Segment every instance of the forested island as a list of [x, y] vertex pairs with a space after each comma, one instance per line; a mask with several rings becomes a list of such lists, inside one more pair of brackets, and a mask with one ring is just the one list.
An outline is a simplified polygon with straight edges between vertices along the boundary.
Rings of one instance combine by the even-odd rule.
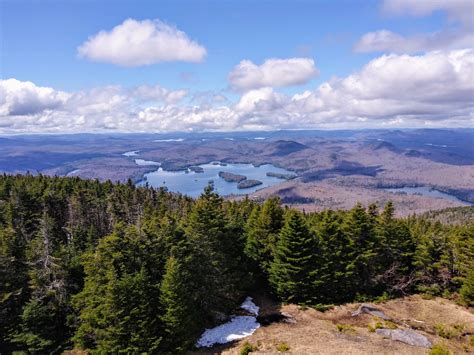
[[394, 207], [389, 202], [381, 211], [373, 204], [366, 208], [359, 204], [348, 211], [325, 211], [317, 213], [305, 213], [282, 206], [276, 197], [260, 203], [250, 200], [228, 201], [216, 194], [210, 185], [197, 200], [163, 190], [136, 186], [130, 181], [124, 184], [76, 178], [23, 175], [1, 175], [0, 181], [0, 353], [24, 352], [31, 353], [60, 353], [69, 349], [81, 349], [95, 353], [180, 353], [193, 348], [203, 329], [216, 325], [251, 293], [267, 292], [280, 301], [315, 307], [346, 302], [385, 299], [416, 293], [449, 297], [466, 306], [474, 306], [474, 222], [448, 226], [424, 217], [394, 218]]
[[266, 175], [270, 177], [274, 177], [285, 180], [291, 180], [297, 177], [297, 175], [293, 174], [286, 174], [271, 172], [267, 172]]
[[220, 171], [218, 175], [227, 182], [234, 182], [238, 183], [247, 179], [247, 177], [243, 175], [231, 173], [229, 172]]
[[249, 188], [263, 184], [262, 181], [254, 179], [249, 179], [245, 176], [243, 175], [226, 172], [221, 171], [220, 173], [219, 171], [219, 176], [227, 182], [236, 182], [237, 184], [237, 188], [240, 189], [244, 189]]
[[252, 179], [246, 179], [238, 183], [237, 188], [240, 189], [244, 189], [260, 185], [262, 185], [262, 183], [260, 180]]

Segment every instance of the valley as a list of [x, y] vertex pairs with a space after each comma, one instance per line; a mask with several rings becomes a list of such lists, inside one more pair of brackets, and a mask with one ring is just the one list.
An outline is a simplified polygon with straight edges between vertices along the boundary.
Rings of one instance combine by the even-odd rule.
[[[403, 215], [472, 204], [474, 199], [474, 129], [407, 130], [309, 131], [243, 132], [231, 133], [121, 134], [95, 135], [91, 134], [38, 136], [11, 136], [0, 139], [0, 170], [7, 173], [25, 173], [68, 176], [116, 181], [131, 180], [139, 184], [147, 183], [156, 187], [165, 186], [172, 191], [197, 196], [211, 179], [222, 194], [232, 199], [239, 199], [246, 195], [259, 200], [278, 195], [285, 204], [307, 211], [317, 211], [325, 209], [350, 209], [357, 201], [364, 204], [377, 203], [380, 207], [390, 200], [395, 203], [399, 215]], [[219, 172], [245, 176], [248, 180], [240, 188], [218, 176]], [[397, 192], [392, 189], [417, 189], [428, 193], [415, 193]]]

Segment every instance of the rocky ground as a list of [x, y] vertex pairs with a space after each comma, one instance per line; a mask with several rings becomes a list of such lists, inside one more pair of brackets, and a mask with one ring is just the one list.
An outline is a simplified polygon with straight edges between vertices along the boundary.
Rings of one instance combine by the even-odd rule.
[[[278, 322], [258, 328], [251, 336], [233, 343], [192, 352], [189, 354], [238, 354], [246, 342], [255, 348], [252, 354], [278, 354], [282, 352], [292, 354], [428, 354], [431, 350], [424, 341], [436, 349], [442, 348], [456, 354], [465, 354], [474, 352], [474, 311], [457, 305], [452, 301], [440, 298], [428, 300], [416, 295], [371, 305], [381, 312], [372, 314], [363, 312], [358, 315], [353, 315], [362, 305], [357, 303], [338, 306], [323, 313], [310, 308], [304, 308], [294, 305], [280, 305], [266, 298], [255, 297], [255, 301], [260, 307], [262, 314], [281, 312], [291, 317], [292, 322]], [[411, 334], [414, 339], [422, 340], [416, 345], [411, 345], [395, 339], [400, 338], [389, 334]], [[390, 320], [384, 320], [381, 314]]]

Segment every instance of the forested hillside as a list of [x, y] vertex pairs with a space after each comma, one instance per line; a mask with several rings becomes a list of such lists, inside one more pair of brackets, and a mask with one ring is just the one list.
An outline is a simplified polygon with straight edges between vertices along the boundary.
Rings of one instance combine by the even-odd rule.
[[435, 222], [440, 222], [444, 224], [453, 224], [464, 225], [474, 222], [474, 206], [467, 206], [465, 207], [457, 207], [430, 211], [423, 214], [422, 217]]
[[74, 348], [99, 353], [129, 352], [176, 353], [192, 348], [204, 328], [220, 323], [250, 292], [268, 291], [282, 301], [309, 305], [328, 304], [393, 297], [419, 292], [450, 297], [467, 306], [474, 306], [474, 222], [458, 226], [440, 224], [421, 217], [395, 220], [393, 207], [388, 203], [381, 212], [373, 204], [367, 208], [357, 205], [349, 211], [328, 211], [307, 214], [281, 207], [277, 199], [269, 199], [261, 205], [247, 199], [239, 202], [222, 200], [209, 186], [197, 200], [150, 188], [75, 178], [16, 176], [0, 176], [0, 354], [19, 350], [34, 353], [57, 353]]

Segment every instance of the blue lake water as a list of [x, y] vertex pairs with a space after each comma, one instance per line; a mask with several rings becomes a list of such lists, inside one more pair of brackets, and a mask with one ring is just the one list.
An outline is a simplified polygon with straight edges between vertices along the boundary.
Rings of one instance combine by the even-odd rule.
[[466, 205], [472, 205], [471, 203], [461, 200], [455, 196], [450, 194], [439, 191], [426, 186], [421, 186], [417, 187], [413, 187], [391, 188], [386, 188], [383, 190], [393, 193], [405, 193], [409, 195], [418, 194], [425, 196], [445, 199], [457, 202]]
[[[262, 165], [257, 167], [251, 164], [228, 164], [224, 166], [209, 164], [198, 165], [204, 169], [204, 173], [196, 173], [188, 170], [188, 172], [180, 171], [176, 172], [166, 171], [160, 168], [153, 172], [145, 174], [145, 179], [138, 184], [142, 185], [148, 182], [150, 186], [157, 187], [167, 187], [169, 191], [178, 192], [192, 197], [196, 197], [200, 195], [211, 180], [214, 182], [214, 186], [217, 192], [223, 196], [233, 194], [246, 194], [254, 192], [257, 190], [283, 182], [284, 180], [274, 177], [265, 176], [267, 172], [271, 172], [285, 174], [293, 174], [292, 172], [269, 164]], [[227, 182], [218, 175], [220, 171], [243, 175], [250, 179], [260, 180], [263, 184], [249, 188], [243, 189], [237, 189], [237, 183], [231, 182]]]

